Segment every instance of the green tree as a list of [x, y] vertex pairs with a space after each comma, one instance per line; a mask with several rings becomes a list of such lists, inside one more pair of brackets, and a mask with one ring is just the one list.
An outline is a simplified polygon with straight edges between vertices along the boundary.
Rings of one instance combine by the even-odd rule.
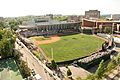
[[13, 55], [15, 60], [18, 61], [21, 59], [22, 58], [20, 58], [22, 54], [17, 50], [14, 50], [14, 51]]
[[120, 53], [118, 53], [115, 60], [116, 60], [116, 64], [120, 64]]
[[4, 30], [0, 29], [0, 42], [3, 36], [3, 31]]
[[4, 58], [10, 56], [12, 56], [12, 51], [13, 53], [12, 49], [11, 45], [12, 46], [10, 43], [9, 39], [5, 38], [1, 40], [0, 45], [1, 45], [0, 48], [1, 57]]
[[82, 80], [82, 78], [81, 77], [77, 77], [76, 80]]
[[18, 26], [20, 23], [14, 20], [10, 21], [9, 22], [9, 26], [11, 30], [17, 30]]
[[85, 80], [95, 80], [96, 78], [94, 74], [90, 74], [90, 76], [89, 74]]
[[28, 69], [28, 66], [26, 62], [21, 60], [20, 63], [19, 67], [20, 67], [21, 72], [23, 76], [23, 78], [26, 78], [31, 75], [31, 71], [29, 67]]
[[102, 45], [102, 50], [105, 51], [106, 49], [106, 44], [104, 42]]
[[51, 60], [51, 65], [52, 69], [57, 69], [57, 65], [55, 61], [53, 60]]
[[0, 53], [2, 58], [9, 57], [7, 56], [12, 56], [13, 50], [14, 46], [15, 48], [14, 42], [15, 44], [15, 37], [9, 29], [2, 29], [4, 30], [0, 30]]
[[67, 75], [70, 79], [72, 75], [72, 74], [71, 70], [68, 68], [67, 73]]
[[0, 22], [0, 29], [3, 29], [5, 27], [5, 23], [4, 22]]
[[111, 35], [112, 31], [112, 27], [108, 26], [109, 27], [105, 27], [105, 31], [106, 33], [110, 33]]
[[105, 70], [104, 61], [103, 59], [100, 63], [98, 68], [95, 73], [95, 77], [99, 79], [101, 79], [103, 77]]
[[115, 61], [113, 57], [108, 64], [107, 67], [107, 71], [109, 71], [115, 67]]
[[66, 21], [68, 17], [66, 16], [57, 16], [53, 18], [53, 20], [64, 21]]

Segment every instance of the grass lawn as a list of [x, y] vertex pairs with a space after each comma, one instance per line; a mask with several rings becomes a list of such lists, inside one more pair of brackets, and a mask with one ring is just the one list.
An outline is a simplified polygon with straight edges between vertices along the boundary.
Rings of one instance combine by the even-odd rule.
[[66, 60], [70, 60], [82, 57], [92, 53], [93, 52], [94, 52], [100, 48], [101, 48], [101, 46], [103, 42], [103, 40], [99, 39], [92, 35], [81, 34], [77, 34], [75, 35], [63, 36], [62, 35], [61, 40], [58, 41], [53, 43], [45, 44], [40, 45], [40, 46], [44, 51], [48, 57], [49, 58], [51, 59], [51, 48], [53, 48], [53, 57], [56, 62], [64, 61]]
[[20, 73], [20, 71], [19, 71], [17, 66], [14, 60], [14, 59], [9, 58], [9, 59], [4, 60], [0, 60], [0, 80], [22, 80], [23, 79]]

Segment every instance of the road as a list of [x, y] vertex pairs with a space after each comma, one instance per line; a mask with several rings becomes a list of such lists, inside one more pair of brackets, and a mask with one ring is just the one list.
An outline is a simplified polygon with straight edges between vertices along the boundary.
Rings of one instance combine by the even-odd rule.
[[37, 75], [38, 73], [42, 78], [44, 80], [53, 80], [52, 76], [51, 78], [50, 76], [47, 72], [46, 74], [44, 69], [38, 62], [30, 53], [28, 50], [27, 51], [25, 47], [21, 48], [21, 46], [19, 46], [16, 42], [15, 46], [16, 44], [16, 49], [17, 49], [23, 54], [22, 59], [27, 62], [28, 66], [30, 69], [34, 69]]

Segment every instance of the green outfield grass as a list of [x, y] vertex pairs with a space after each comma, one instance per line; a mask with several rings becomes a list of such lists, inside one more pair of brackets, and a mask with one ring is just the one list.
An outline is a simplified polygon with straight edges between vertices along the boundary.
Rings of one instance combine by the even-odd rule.
[[103, 40], [99, 39], [92, 35], [78, 34], [75, 35], [63, 36], [62, 35], [61, 40], [58, 41], [53, 43], [47, 44], [43, 44], [39, 46], [44, 50], [44, 51], [50, 60], [52, 56], [51, 52], [53, 47], [53, 57], [56, 62], [64, 61], [69, 60], [70, 60], [82, 57], [92, 53], [101, 48], [101, 46], [103, 42]]
[[11, 59], [1, 60], [0, 61], [0, 80], [22, 80], [23, 79], [17, 66], [14, 60], [10, 58]]

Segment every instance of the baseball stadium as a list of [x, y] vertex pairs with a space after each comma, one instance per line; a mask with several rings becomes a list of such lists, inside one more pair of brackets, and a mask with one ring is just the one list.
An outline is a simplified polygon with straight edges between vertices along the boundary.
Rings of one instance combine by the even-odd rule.
[[85, 57], [83, 56], [87, 56], [101, 49], [101, 46], [104, 41], [104, 40], [101, 39], [94, 35], [91, 35], [80, 33], [81, 29], [80, 23], [78, 22], [50, 22], [44, 21], [46, 22], [41, 21], [41, 22], [30, 25], [19, 26], [20, 32], [19, 30], [19, 34], [29, 39], [30, 40], [38, 47], [43, 51], [45, 55], [48, 59], [48, 60], [52, 60], [53, 59], [57, 62], [67, 61], [75, 59]]

